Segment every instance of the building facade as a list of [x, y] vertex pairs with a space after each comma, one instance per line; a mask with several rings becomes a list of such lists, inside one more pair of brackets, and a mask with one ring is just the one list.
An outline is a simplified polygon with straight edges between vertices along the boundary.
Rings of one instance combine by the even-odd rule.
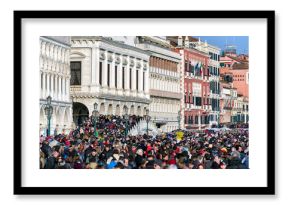
[[231, 124], [234, 118], [232, 117], [235, 115], [236, 111], [234, 108], [235, 107], [235, 103], [237, 99], [237, 93], [236, 89], [234, 89], [232, 85], [232, 81], [231, 74], [223, 74], [225, 75], [221, 75], [221, 79], [220, 82], [221, 86], [220, 103], [220, 118], [219, 116], [220, 121], [220, 125], [227, 125]]
[[86, 117], [90, 116], [93, 110], [93, 104], [98, 102], [98, 110], [101, 114], [108, 115], [124, 115], [125, 105], [130, 109], [128, 114], [133, 115], [143, 116], [150, 103], [149, 84], [149, 59], [150, 55], [145, 51], [134, 46], [128, 45], [123, 42], [114, 40], [110, 37], [90, 36], [76, 36], [71, 38], [72, 48], [70, 58], [72, 76], [71, 81], [70, 94], [73, 101], [73, 117], [76, 124], [81, 123]]
[[[231, 118], [230, 123], [248, 123], [249, 119], [249, 112], [248, 114], [249, 106], [249, 63], [249, 59], [247, 55], [231, 55], [227, 54], [226, 56], [221, 57], [220, 66], [221, 76], [232, 79], [230, 84], [231, 88], [236, 90], [236, 97], [232, 98], [234, 100], [234, 104], [232, 108], [231, 114]], [[228, 123], [227, 121], [223, 123]]]
[[68, 132], [72, 125], [72, 103], [70, 99], [69, 92], [70, 80], [71, 76], [70, 69], [70, 37], [41, 36], [39, 40], [40, 40], [40, 55], [39, 59], [40, 73], [40, 108], [39, 106], [40, 114], [40, 134], [46, 135], [46, 130], [48, 126], [48, 122], [46, 114], [45, 115], [46, 100], [49, 95], [52, 99], [51, 103], [53, 110], [50, 127], [50, 133]]
[[210, 91], [209, 76], [210, 74], [208, 68], [209, 59], [208, 48], [204, 46], [201, 42], [191, 38], [187, 37], [183, 37], [179, 36], [177, 40], [175, 50], [181, 54], [182, 63], [182, 67], [183, 87], [182, 93], [184, 93], [184, 96], [182, 100], [182, 109], [184, 117], [184, 124], [185, 128], [190, 129], [203, 129], [209, 127], [209, 118], [211, 109]]
[[207, 46], [210, 57], [209, 62], [209, 72], [210, 90], [211, 108], [209, 120], [210, 126], [218, 126], [219, 124], [220, 110], [220, 85], [219, 81], [220, 77], [220, 62], [219, 64], [220, 56], [220, 48], [218, 48], [209, 44], [205, 46]]
[[233, 86], [238, 89], [238, 94], [242, 95], [246, 97], [249, 97], [249, 67], [248, 56], [244, 55], [240, 55], [235, 57], [231, 56], [227, 56], [221, 57], [220, 65], [224, 71], [225, 72], [231, 72], [233, 75]]
[[150, 53], [149, 68], [150, 66], [150, 96], [151, 102], [149, 107], [151, 119], [162, 132], [169, 132], [175, 130], [179, 128], [178, 113], [180, 110], [182, 93], [181, 95], [180, 82], [181, 77], [180, 72], [180, 63], [181, 59], [180, 54], [175, 52], [170, 49], [170, 45], [164, 38], [156, 37], [141, 36], [137, 38], [137, 47], [147, 51]]
[[232, 122], [235, 123], [248, 123], [249, 119], [248, 110], [248, 98], [243, 96], [244, 95], [238, 95], [238, 96], [235, 102], [233, 111], [232, 116]]

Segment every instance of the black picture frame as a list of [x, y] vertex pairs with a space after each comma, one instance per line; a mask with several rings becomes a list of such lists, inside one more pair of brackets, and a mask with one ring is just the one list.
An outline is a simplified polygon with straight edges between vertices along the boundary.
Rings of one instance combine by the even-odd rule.
[[[14, 11], [14, 194], [17, 195], [78, 195], [124, 195], [180, 195], [271, 195], [275, 194], [275, 71], [275, 11]], [[22, 114], [21, 105], [23, 93], [21, 92], [22, 73], [25, 72], [22, 68], [21, 63], [23, 59], [21, 54], [22, 44], [21, 40], [22, 36], [22, 19], [30, 19], [33, 18], [45, 19], [50, 18], [77, 18], [81, 19], [94, 18], [134, 18], [138, 19], [147, 18], [176, 18], [180, 19], [184, 18], [225, 19], [229, 18], [236, 19], [267, 19], [267, 82], [271, 82], [267, 87], [267, 149], [272, 151], [267, 153], [267, 187], [26, 187], [22, 186], [22, 162], [21, 158], [22, 142], [22, 135], [20, 131], [22, 126], [21, 118]]]

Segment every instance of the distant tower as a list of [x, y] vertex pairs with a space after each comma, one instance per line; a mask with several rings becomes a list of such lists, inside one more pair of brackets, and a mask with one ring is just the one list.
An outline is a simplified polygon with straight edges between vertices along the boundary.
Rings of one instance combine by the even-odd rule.
[[237, 50], [235, 45], [226, 45], [226, 47], [224, 53], [226, 55], [236, 57], [237, 55], [237, 51], [236, 53]]
[[188, 48], [189, 48], [189, 39], [187, 35], [185, 38], [185, 47]]
[[182, 41], [182, 36], [178, 36], [178, 46], [181, 47], [183, 46], [183, 41], [182, 43], [183, 39]]

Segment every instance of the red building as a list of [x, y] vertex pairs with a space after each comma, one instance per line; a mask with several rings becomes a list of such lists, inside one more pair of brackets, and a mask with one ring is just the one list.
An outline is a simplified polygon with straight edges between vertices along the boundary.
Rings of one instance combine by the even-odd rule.
[[182, 64], [183, 70], [181, 74], [183, 78], [182, 80], [183, 84], [183, 89], [184, 97], [181, 101], [184, 120], [184, 127], [188, 129], [200, 129], [205, 128], [209, 126], [209, 111], [211, 111], [210, 89], [209, 82], [209, 75], [208, 62], [210, 57], [208, 53], [202, 51], [202, 49], [198, 49], [194, 48], [201, 42], [194, 41], [197, 39], [190, 39], [194, 42], [189, 42], [189, 38], [182, 38], [178, 37], [178, 42], [175, 46], [175, 51], [180, 53], [182, 58]]

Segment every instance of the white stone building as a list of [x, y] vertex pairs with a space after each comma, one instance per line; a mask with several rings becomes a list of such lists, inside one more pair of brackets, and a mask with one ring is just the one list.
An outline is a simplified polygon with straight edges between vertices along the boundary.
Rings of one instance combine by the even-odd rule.
[[39, 40], [40, 40], [40, 55], [39, 61], [40, 71], [39, 75], [40, 81], [40, 108], [39, 106], [40, 114], [40, 134], [46, 134], [46, 130], [48, 125], [48, 121], [44, 109], [46, 105], [46, 98], [51, 95], [52, 101], [53, 112], [51, 120], [50, 133], [54, 134], [55, 130], [58, 133], [65, 131], [67, 132], [72, 126], [72, 104], [69, 96], [70, 76], [70, 60], [69, 62], [70, 54], [70, 37], [41, 36]]
[[211, 102], [210, 121], [209, 119], [210, 125], [217, 125], [219, 124], [220, 112], [220, 85], [219, 81], [220, 77], [220, 65], [219, 61], [220, 57], [220, 53], [221, 49], [212, 45], [208, 44], [207, 43], [208, 52], [210, 56], [209, 63], [209, 69], [210, 75], [209, 79], [210, 83], [210, 94]]
[[133, 115], [143, 116], [150, 103], [149, 86], [149, 56], [148, 52], [134, 46], [128, 45], [123, 42], [113, 40], [111, 37], [89, 36], [74, 36], [71, 40], [71, 53], [70, 57], [71, 69], [71, 81], [70, 92], [73, 102], [73, 112], [74, 122], [78, 123], [92, 114], [93, 108], [93, 104], [97, 101], [100, 114], [104, 114], [123, 115], [125, 106], [129, 107], [129, 114]]
[[146, 36], [139, 36], [135, 41], [137, 47], [147, 51], [150, 53], [150, 59], [149, 63], [150, 69], [150, 96], [151, 102], [149, 108], [152, 121], [156, 124], [157, 128], [160, 128], [160, 131], [167, 132], [178, 129], [179, 126], [178, 121], [178, 113], [181, 107], [181, 97], [182, 97], [180, 85], [181, 76], [180, 75], [180, 65], [181, 59], [180, 54], [175, 52], [170, 49], [170, 45], [165, 39], [160, 37]]

